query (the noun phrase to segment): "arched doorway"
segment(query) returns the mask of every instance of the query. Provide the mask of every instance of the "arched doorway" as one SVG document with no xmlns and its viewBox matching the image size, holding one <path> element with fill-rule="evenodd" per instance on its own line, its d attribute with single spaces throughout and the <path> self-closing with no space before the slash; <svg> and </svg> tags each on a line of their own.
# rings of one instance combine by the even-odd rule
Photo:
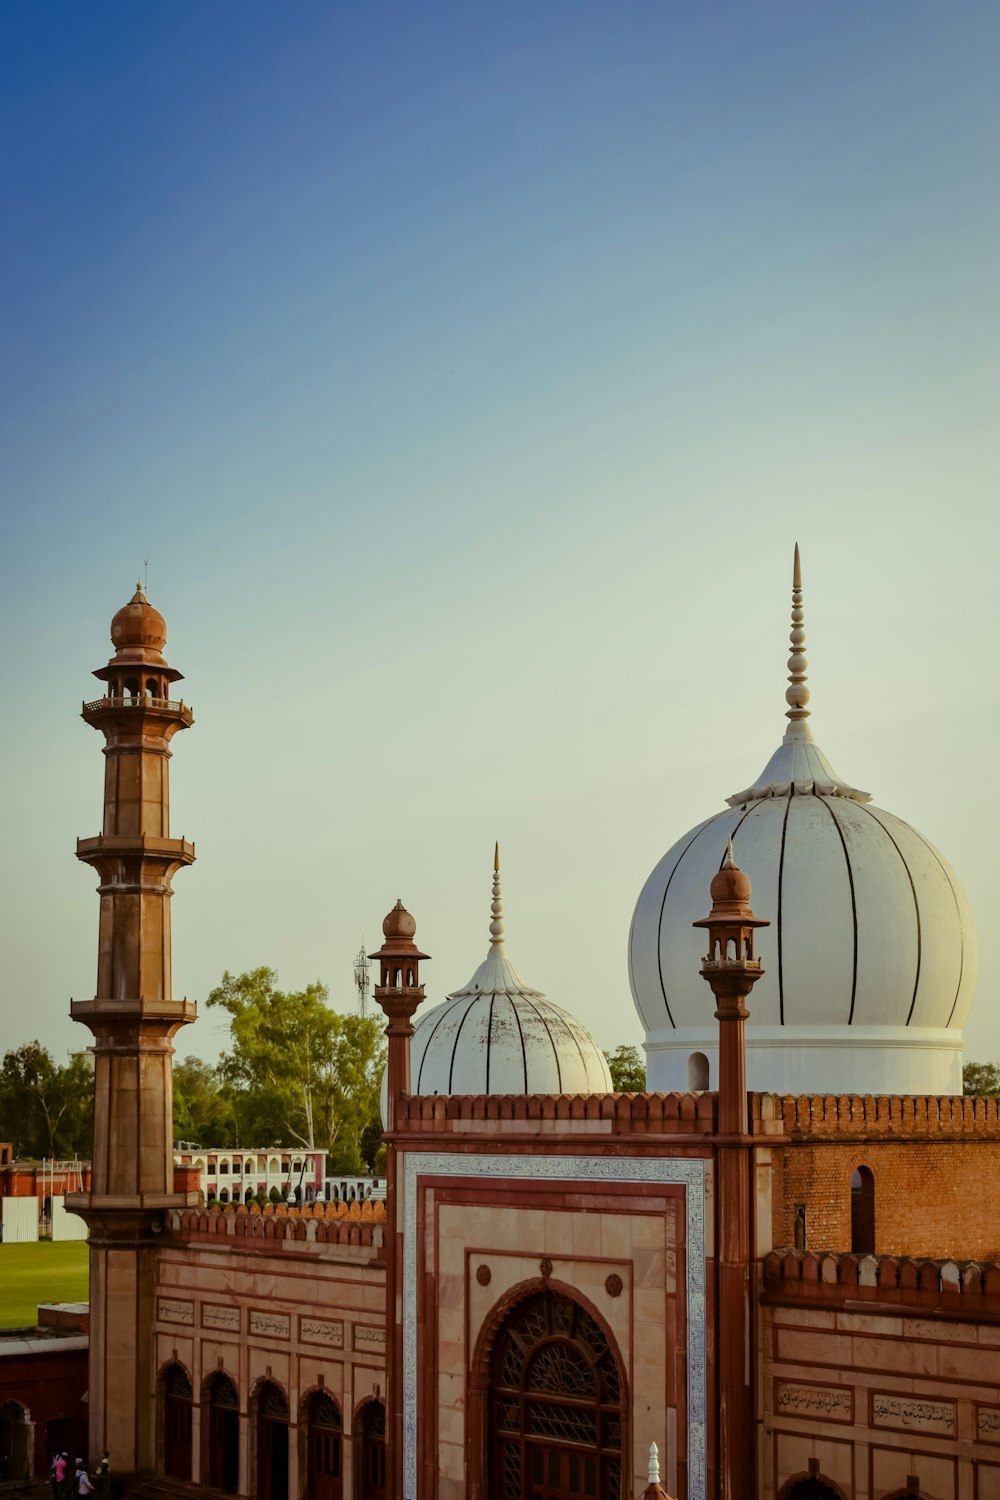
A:
<svg viewBox="0 0 1000 1500">
<path fill-rule="evenodd" d="M 23 1482 L 31 1479 L 31 1445 L 29 1441 L 31 1430 L 30 1418 L 24 1407 L 15 1401 L 7 1401 L 0 1408 L 0 1481 L 13 1482 Z"/>
<path fill-rule="evenodd" d="M 358 1413 L 355 1421 L 356 1479 L 356 1489 L 359 1500 L 386 1500 L 386 1421 L 384 1404 L 378 1400 L 372 1400 L 365 1403 Z"/>
<path fill-rule="evenodd" d="M 490 1369 L 489 1426 L 490 1493 L 505 1496 L 531 1495 L 532 1500 L 623 1500 L 623 1413 L 621 1379 L 615 1355 L 595 1319 L 567 1295 L 544 1290 L 515 1306 L 495 1339 Z"/>
<path fill-rule="evenodd" d="M 237 1493 L 239 1486 L 239 1449 L 240 1443 L 239 1400 L 236 1388 L 229 1376 L 219 1371 L 210 1380 L 208 1390 L 207 1461 L 203 1468 L 211 1488 Z"/>
<path fill-rule="evenodd" d="M 164 1442 L 164 1472 L 169 1476 L 186 1481 L 192 1479 L 192 1431 L 193 1393 L 189 1376 L 179 1364 L 172 1364 L 165 1370 L 163 1380 L 164 1406 L 163 1422 Z"/>
<path fill-rule="evenodd" d="M 280 1388 L 270 1380 L 259 1386 L 257 1397 L 257 1477 L 256 1494 L 259 1500 L 288 1500 L 289 1414 L 286 1398 Z"/>
<path fill-rule="evenodd" d="M 687 1085 L 688 1091 L 707 1091 L 710 1086 L 710 1067 L 708 1058 L 704 1053 L 694 1052 L 689 1055 L 687 1066 Z"/>
<path fill-rule="evenodd" d="M 818 1475 L 809 1475 L 792 1481 L 781 1490 L 780 1500 L 843 1500 L 842 1494 L 838 1489 Z"/>
<path fill-rule="evenodd" d="M 308 1402 L 306 1417 L 306 1500 L 341 1500 L 343 1491 L 342 1472 L 342 1423 L 340 1411 L 329 1394 L 321 1390 L 313 1393 Z"/>
<path fill-rule="evenodd" d="M 853 1253 L 875 1254 L 875 1186 L 873 1172 L 867 1166 L 859 1166 L 853 1173 L 851 1179 L 851 1232 Z"/>
</svg>

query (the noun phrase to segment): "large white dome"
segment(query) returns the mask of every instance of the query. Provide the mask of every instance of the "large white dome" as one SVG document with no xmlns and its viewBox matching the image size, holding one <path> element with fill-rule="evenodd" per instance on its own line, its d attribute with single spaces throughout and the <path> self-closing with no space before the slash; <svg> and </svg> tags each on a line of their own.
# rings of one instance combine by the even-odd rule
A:
<svg viewBox="0 0 1000 1500">
<path fill-rule="evenodd" d="M 698 973 L 704 937 L 690 925 L 707 911 L 709 882 L 724 860 L 730 835 L 738 864 L 752 880 L 754 910 L 773 924 L 760 933 L 759 953 L 766 971 L 748 1001 L 751 1016 L 746 1029 L 749 1087 L 796 1093 L 961 1093 L 962 1030 L 977 982 L 977 948 L 974 922 L 962 885 L 942 855 L 908 823 L 872 805 L 868 795 L 842 782 L 814 742 L 807 723 L 800 580 L 796 560 L 788 732 L 755 785 L 728 799 L 728 807 L 684 835 L 657 864 L 638 899 L 629 940 L 629 971 L 634 1001 L 646 1031 L 647 1080 L 652 1089 L 700 1088 L 717 1082 L 717 1031 L 712 996 Z"/>
<path fill-rule="evenodd" d="M 416 1019 L 411 1044 L 411 1089 L 414 1094 L 550 1094 L 614 1092 L 606 1057 L 583 1025 L 528 984 L 506 952 L 498 866 L 495 862 L 490 946 L 487 956 L 466 985 Z M 386 1113 L 385 1082 L 383 1078 L 382 1115 Z"/>
</svg>

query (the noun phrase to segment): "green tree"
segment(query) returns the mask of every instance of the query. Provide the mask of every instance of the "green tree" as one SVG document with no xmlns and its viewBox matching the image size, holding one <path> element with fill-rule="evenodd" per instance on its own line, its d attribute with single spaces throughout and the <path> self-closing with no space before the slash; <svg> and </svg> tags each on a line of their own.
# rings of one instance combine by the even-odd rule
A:
<svg viewBox="0 0 1000 1500">
<path fill-rule="evenodd" d="M 994 1062 L 983 1063 L 969 1062 L 963 1066 L 963 1093 L 968 1096 L 993 1096 L 1000 1095 L 1000 1065 Z"/>
<path fill-rule="evenodd" d="M 173 1131 L 175 1140 L 186 1140 L 204 1148 L 223 1147 L 239 1144 L 238 1122 L 231 1092 L 220 1078 L 217 1068 L 197 1058 L 191 1057 L 173 1067 Z"/>
<path fill-rule="evenodd" d="M 614 1091 L 620 1093 L 635 1093 L 644 1092 L 646 1087 L 646 1070 L 639 1048 L 633 1045 L 620 1045 L 612 1052 L 605 1051 L 604 1055 L 608 1063 Z"/>
<path fill-rule="evenodd" d="M 65 1158 L 89 1156 L 91 1151 L 93 1112 L 93 1076 L 87 1059 L 75 1056 L 66 1066 L 57 1066 L 49 1052 L 36 1041 L 7 1052 L 0 1067 L 0 1138 L 12 1141 L 16 1154 L 28 1158 Z"/>
<path fill-rule="evenodd" d="M 217 1074 L 229 1089 L 240 1140 L 257 1144 L 301 1145 L 356 1159 L 364 1129 L 378 1112 L 378 1089 L 386 1052 L 379 1023 L 371 1018 L 340 1014 L 329 1008 L 327 988 L 317 981 L 298 993 L 278 990 L 276 971 L 263 967 L 236 977 L 227 972 L 206 1003 L 228 1012 L 233 1047 L 221 1057 Z"/>
</svg>

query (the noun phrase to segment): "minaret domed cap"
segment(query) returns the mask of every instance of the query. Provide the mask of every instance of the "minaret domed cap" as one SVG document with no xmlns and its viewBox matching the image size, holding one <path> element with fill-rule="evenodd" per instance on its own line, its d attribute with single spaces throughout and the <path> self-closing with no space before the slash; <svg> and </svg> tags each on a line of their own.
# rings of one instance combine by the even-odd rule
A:
<svg viewBox="0 0 1000 1500">
<path fill-rule="evenodd" d="M 383 934 L 388 939 L 407 939 L 412 940 L 416 931 L 416 923 L 414 918 L 404 907 L 401 899 L 397 899 L 395 906 L 386 916 L 382 925 Z"/>
<path fill-rule="evenodd" d="M 129 602 L 116 612 L 111 623 L 111 640 L 116 652 L 137 648 L 161 652 L 167 640 L 167 627 L 163 616 L 147 600 L 141 585 L 137 584 L 135 593 Z"/>
<path fill-rule="evenodd" d="M 414 918 L 406 909 L 400 899 L 385 917 L 382 926 L 385 941 L 381 949 L 367 955 L 372 959 L 399 957 L 426 959 L 429 955 L 418 950 L 413 940 L 416 930 L 416 923 Z"/>
<path fill-rule="evenodd" d="M 709 915 L 691 923 L 695 927 L 711 927 L 730 924 L 742 926 L 761 927 L 770 925 L 770 919 L 756 917 L 750 909 L 751 881 L 735 863 L 731 835 L 728 840 L 726 856 L 721 867 L 710 881 L 710 892 L 713 905 Z"/>
<path fill-rule="evenodd" d="M 733 902 L 749 904 L 751 892 L 751 883 L 748 877 L 735 863 L 732 846 L 732 839 L 729 838 L 726 857 L 720 870 L 715 874 L 710 883 L 710 892 L 713 903 Z"/>
</svg>

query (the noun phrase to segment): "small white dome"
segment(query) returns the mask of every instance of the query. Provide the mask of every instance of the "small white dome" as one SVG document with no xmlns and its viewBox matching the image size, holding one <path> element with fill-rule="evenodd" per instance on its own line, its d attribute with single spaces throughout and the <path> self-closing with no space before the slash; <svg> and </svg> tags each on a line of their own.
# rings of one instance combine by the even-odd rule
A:
<svg viewBox="0 0 1000 1500">
<path fill-rule="evenodd" d="M 466 986 L 450 994 L 445 1002 L 417 1017 L 411 1044 L 411 1090 L 416 1095 L 446 1095 L 609 1093 L 614 1089 L 604 1054 L 583 1025 L 528 984 L 505 951 L 498 865 L 495 865 L 490 950 Z M 386 1080 L 382 1080 L 382 1115 L 386 1115 Z"/>
<path fill-rule="evenodd" d="M 704 1079 L 705 1060 L 714 1087 L 718 1044 L 713 998 L 699 973 L 704 938 L 690 924 L 707 913 L 709 882 L 722 863 L 730 835 L 738 863 L 752 882 L 754 911 L 773 925 L 761 931 L 758 950 L 766 973 L 753 989 L 746 1032 L 749 1087 L 783 1092 L 961 1093 L 962 1028 L 971 1005 L 977 976 L 977 945 L 973 917 L 959 880 L 942 855 L 910 825 L 871 804 L 869 795 L 843 782 L 814 742 L 807 723 L 801 588 L 796 558 L 789 726 L 783 742 L 754 785 L 728 799 L 729 806 L 679 839 L 650 874 L 637 903 L 629 941 L 629 972 L 634 1001 L 645 1028 L 649 1088 L 687 1088 L 692 1078 Z"/>
<path fill-rule="evenodd" d="M 606 1060 L 588 1031 L 576 1019 L 529 986 L 509 958 L 494 947 L 467 985 L 418 1020 L 411 1046 L 411 1086 L 416 1094 L 510 1094 L 605 1093 L 614 1091 Z"/>
</svg>

